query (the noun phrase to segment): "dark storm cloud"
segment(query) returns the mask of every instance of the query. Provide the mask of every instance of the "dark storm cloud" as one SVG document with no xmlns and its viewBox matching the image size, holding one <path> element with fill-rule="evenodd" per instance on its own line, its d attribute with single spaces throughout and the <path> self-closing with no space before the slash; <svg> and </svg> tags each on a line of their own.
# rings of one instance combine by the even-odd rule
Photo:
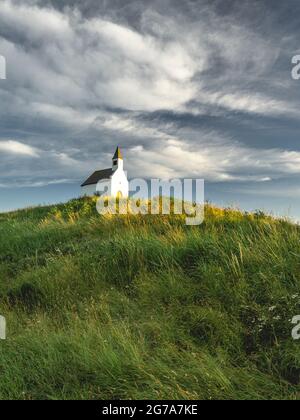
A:
<svg viewBox="0 0 300 420">
<path fill-rule="evenodd" d="M 37 0 L 3 0 L 0 9 L 0 53 L 6 57 L 8 66 L 8 79 L 0 82 L 0 156 L 1 185 L 51 183 L 77 180 L 95 167 L 107 165 L 116 144 L 121 144 L 125 150 L 130 176 L 202 176 L 211 181 L 244 181 L 261 182 L 298 176 L 300 172 L 300 154 L 297 136 L 300 115 L 299 100 L 300 85 L 291 79 L 291 57 L 298 50 L 300 5 L 296 1 L 282 2 L 263 0 L 256 1 L 156 0 L 152 1 L 96 0 L 75 1 Z"/>
</svg>

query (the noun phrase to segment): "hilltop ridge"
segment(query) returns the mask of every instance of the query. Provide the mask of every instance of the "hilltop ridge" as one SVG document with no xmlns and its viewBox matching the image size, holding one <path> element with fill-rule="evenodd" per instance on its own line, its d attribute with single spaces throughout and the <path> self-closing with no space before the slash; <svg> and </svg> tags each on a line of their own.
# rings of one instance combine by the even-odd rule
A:
<svg viewBox="0 0 300 420">
<path fill-rule="evenodd" d="M 300 227 L 283 220 L 276 220 L 261 213 L 245 214 L 236 210 L 206 206 L 204 223 L 199 226 L 186 226 L 182 216 L 98 216 L 94 198 L 82 198 L 55 206 L 38 207 L 0 215 L 0 313 L 7 318 L 7 340 L 0 343 L 0 399 L 295 399 L 299 398 L 300 351 L 298 343 L 291 339 L 291 318 L 300 313 Z"/>
</svg>

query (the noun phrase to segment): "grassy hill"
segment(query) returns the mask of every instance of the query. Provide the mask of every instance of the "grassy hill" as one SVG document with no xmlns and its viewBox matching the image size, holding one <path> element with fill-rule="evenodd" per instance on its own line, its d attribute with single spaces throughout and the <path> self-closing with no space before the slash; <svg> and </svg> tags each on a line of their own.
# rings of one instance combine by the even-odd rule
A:
<svg viewBox="0 0 300 420">
<path fill-rule="evenodd" d="M 252 215 L 207 206 L 205 224 L 193 227 L 186 226 L 182 216 L 122 216 L 101 217 L 96 213 L 94 199 L 81 199 L 53 207 L 36 208 L 0 215 L 0 314 L 6 316 L 8 325 L 7 340 L 0 342 L 0 399 L 141 399 L 273 399 L 277 398 L 300 399 L 300 346 L 291 337 L 291 317 L 300 314 L 300 228 L 285 221 L 274 220 L 261 214 Z"/>
</svg>

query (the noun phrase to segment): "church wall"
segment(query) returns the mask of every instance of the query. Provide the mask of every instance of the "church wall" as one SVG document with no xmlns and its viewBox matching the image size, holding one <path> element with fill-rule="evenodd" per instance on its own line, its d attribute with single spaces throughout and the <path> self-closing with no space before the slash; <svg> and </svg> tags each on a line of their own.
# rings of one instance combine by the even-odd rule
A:
<svg viewBox="0 0 300 420">
<path fill-rule="evenodd" d="M 93 185 L 88 185 L 81 187 L 81 195 L 84 196 L 91 196 L 95 195 L 96 191 L 96 186 L 95 184 Z"/>
<path fill-rule="evenodd" d="M 129 193 L 129 186 L 127 178 L 127 173 L 122 170 L 123 169 L 120 169 L 116 170 L 112 178 L 111 191 L 111 196 L 117 196 L 118 192 L 122 193 L 123 198 L 127 198 Z"/>
</svg>

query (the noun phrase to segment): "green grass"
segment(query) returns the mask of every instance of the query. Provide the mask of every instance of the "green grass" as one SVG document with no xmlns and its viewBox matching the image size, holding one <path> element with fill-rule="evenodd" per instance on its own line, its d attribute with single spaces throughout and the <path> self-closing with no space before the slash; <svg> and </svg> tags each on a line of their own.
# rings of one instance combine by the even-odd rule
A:
<svg viewBox="0 0 300 420">
<path fill-rule="evenodd" d="M 7 318 L 7 340 L 0 342 L 0 399 L 293 399 L 300 399 L 300 344 L 291 338 L 291 318 L 300 313 L 300 227 L 281 220 L 275 220 L 262 214 L 245 214 L 232 210 L 221 210 L 207 205 L 205 223 L 199 226 L 186 226 L 182 216 L 121 216 L 101 217 L 95 212 L 95 199 L 81 199 L 53 207 L 36 208 L 0 215 L 0 313 Z"/>
</svg>

